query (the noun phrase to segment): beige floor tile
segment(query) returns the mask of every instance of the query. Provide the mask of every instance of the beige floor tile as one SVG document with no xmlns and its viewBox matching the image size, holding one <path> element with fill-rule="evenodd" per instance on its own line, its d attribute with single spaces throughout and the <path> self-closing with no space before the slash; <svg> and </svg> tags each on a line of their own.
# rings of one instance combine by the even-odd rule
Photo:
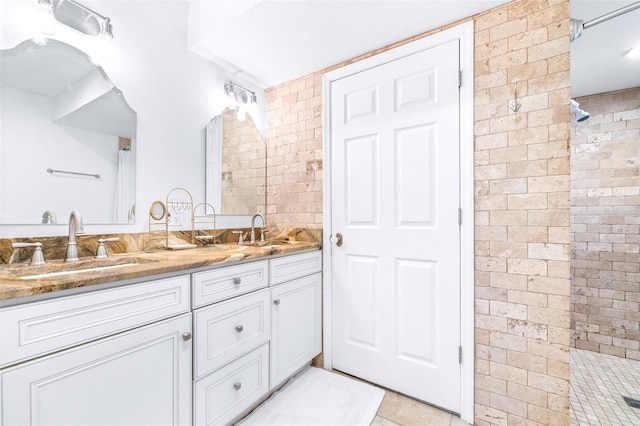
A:
<svg viewBox="0 0 640 426">
<path fill-rule="evenodd" d="M 391 391 L 386 391 L 385 396 L 378 411 L 378 416 L 396 423 L 402 426 L 449 426 L 452 422 L 453 415 L 426 404 L 417 401 Z"/>
<path fill-rule="evenodd" d="M 370 426 L 401 426 L 396 423 L 379 416 L 376 416 L 372 422 Z"/>
<path fill-rule="evenodd" d="M 461 419 L 460 417 L 453 415 L 452 416 L 451 426 L 469 426 L 469 424 Z"/>
<path fill-rule="evenodd" d="M 611 355 L 571 348 L 571 379 L 570 383 L 571 417 L 571 425 L 640 425 L 640 410 L 628 406 L 622 396 L 640 399 L 640 362 Z"/>
</svg>

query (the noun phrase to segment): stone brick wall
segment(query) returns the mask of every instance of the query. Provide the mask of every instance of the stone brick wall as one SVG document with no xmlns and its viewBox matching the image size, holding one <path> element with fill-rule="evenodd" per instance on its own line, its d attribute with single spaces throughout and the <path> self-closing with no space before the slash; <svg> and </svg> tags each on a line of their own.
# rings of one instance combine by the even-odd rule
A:
<svg viewBox="0 0 640 426">
<path fill-rule="evenodd" d="M 569 135 L 569 1 L 515 1 L 476 18 L 475 83 L 476 281 L 476 425 L 511 424 L 569 424 Z M 516 114 L 509 109 L 509 102 L 514 96 L 514 79 L 519 79 L 518 92 L 522 106 Z"/>
<path fill-rule="evenodd" d="M 281 85 L 266 91 L 267 113 L 267 211 L 269 224 L 315 228 L 322 228 L 322 77 L 325 70 Z"/>
<path fill-rule="evenodd" d="M 473 17 L 475 24 L 475 133 L 476 307 L 475 424 L 480 426 L 515 424 L 540 425 L 569 425 L 569 415 L 570 272 L 569 263 L 569 0 L 517 0 Z M 322 120 L 321 75 L 328 71 L 448 28 L 447 26 L 386 47 L 339 65 L 267 90 L 268 205 L 269 223 L 291 226 L 322 227 Z M 509 109 L 516 77 L 521 108 L 517 114 Z"/>
<path fill-rule="evenodd" d="M 592 117 L 587 121 L 575 124 L 572 129 L 571 175 L 572 257 L 572 346 L 628 358 L 640 359 L 640 102 L 640 88 L 577 98 L 580 108 L 590 113 Z"/>
</svg>

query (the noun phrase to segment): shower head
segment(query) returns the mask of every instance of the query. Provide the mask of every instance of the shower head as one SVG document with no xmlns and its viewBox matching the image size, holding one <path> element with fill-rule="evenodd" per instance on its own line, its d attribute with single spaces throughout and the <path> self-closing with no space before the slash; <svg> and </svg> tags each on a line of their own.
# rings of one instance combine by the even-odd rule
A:
<svg viewBox="0 0 640 426">
<path fill-rule="evenodd" d="M 581 122 L 586 120 L 590 118 L 590 114 L 586 112 L 579 108 L 579 103 L 571 99 L 570 102 L 571 113 L 577 122 Z"/>
</svg>

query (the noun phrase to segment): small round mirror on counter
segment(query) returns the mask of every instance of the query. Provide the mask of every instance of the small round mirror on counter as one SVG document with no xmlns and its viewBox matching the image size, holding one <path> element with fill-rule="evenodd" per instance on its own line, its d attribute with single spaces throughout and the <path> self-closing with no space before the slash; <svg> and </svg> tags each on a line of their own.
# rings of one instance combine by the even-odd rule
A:
<svg viewBox="0 0 640 426">
<path fill-rule="evenodd" d="M 166 208 L 165 204 L 161 201 L 154 201 L 151 205 L 149 212 L 149 213 L 151 217 L 152 218 L 157 221 L 164 219 L 166 212 Z"/>
</svg>

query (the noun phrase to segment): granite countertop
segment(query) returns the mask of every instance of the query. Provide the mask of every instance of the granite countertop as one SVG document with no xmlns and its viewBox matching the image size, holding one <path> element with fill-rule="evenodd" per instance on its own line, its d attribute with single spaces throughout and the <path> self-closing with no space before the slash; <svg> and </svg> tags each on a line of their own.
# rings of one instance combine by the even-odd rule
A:
<svg viewBox="0 0 640 426">
<path fill-rule="evenodd" d="M 186 272 L 198 268 L 217 265 L 228 265 L 244 261 L 276 255 L 300 252 L 319 249 L 321 245 L 315 242 L 291 241 L 269 241 L 264 243 L 242 245 L 232 244 L 220 244 L 182 250 L 157 250 L 145 252 L 135 252 L 111 255 L 105 259 L 96 259 L 92 257 L 85 257 L 76 262 L 65 263 L 61 260 L 50 260 L 45 265 L 31 266 L 26 263 L 16 263 L 0 265 L 0 301 L 43 294 L 57 291 L 125 280 L 133 280 L 160 274 Z M 40 274 L 50 274 L 45 277 Z M 75 270 L 82 272 L 70 272 Z"/>
</svg>

